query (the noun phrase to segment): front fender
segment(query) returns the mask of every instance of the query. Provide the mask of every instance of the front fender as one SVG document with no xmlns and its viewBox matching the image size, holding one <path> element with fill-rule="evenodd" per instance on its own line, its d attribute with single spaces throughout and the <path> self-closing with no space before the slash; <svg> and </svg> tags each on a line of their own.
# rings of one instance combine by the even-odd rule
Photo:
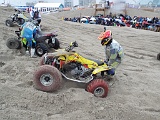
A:
<svg viewBox="0 0 160 120">
<path fill-rule="evenodd" d="M 109 67 L 105 64 L 100 66 L 99 66 L 95 69 L 94 70 L 92 73 L 93 75 L 94 73 L 94 75 L 103 71 L 105 71 L 109 70 Z"/>
</svg>

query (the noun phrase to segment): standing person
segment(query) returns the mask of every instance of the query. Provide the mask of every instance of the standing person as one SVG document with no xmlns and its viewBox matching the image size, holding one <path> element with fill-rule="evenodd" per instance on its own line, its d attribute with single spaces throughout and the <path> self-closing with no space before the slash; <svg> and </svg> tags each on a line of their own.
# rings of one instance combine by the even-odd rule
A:
<svg viewBox="0 0 160 120">
<path fill-rule="evenodd" d="M 107 3 L 108 8 L 110 5 L 109 0 L 106 1 Z"/>
<path fill-rule="evenodd" d="M 26 10 L 29 14 L 29 6 Z"/>
<path fill-rule="evenodd" d="M 39 10 L 37 9 L 32 9 L 30 12 L 30 16 L 32 20 L 37 20 L 39 25 L 41 22 L 41 15 Z"/>
<path fill-rule="evenodd" d="M 110 67 L 112 68 L 108 71 L 108 75 L 113 75 L 115 74 L 115 70 L 121 62 L 124 55 L 124 53 L 123 49 L 119 43 L 115 40 L 112 38 L 112 34 L 111 30 L 106 30 L 105 26 L 104 28 L 104 32 L 101 34 L 100 35 L 98 38 L 100 41 L 101 39 L 101 45 L 104 46 L 105 46 L 105 52 L 106 58 L 104 62 Z"/>
<path fill-rule="evenodd" d="M 30 52 L 30 56 L 33 57 L 37 57 L 35 55 L 35 51 L 36 41 L 34 40 L 34 36 L 35 36 L 37 32 L 37 28 L 38 22 L 35 20 L 31 21 L 33 22 L 25 22 L 21 27 L 21 36 L 23 45 L 27 48 L 26 52 L 28 55 L 29 48 L 31 48 Z"/>
</svg>

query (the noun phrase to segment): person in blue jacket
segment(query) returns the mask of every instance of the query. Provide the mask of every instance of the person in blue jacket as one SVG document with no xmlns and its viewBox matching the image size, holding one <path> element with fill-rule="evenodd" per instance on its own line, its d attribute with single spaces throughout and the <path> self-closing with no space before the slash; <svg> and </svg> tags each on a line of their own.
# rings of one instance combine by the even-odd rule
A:
<svg viewBox="0 0 160 120">
<path fill-rule="evenodd" d="M 38 22 L 35 20 L 27 22 L 25 22 L 21 27 L 21 35 L 22 43 L 26 46 L 27 50 L 26 52 L 28 52 L 28 49 L 31 48 L 30 51 L 30 56 L 32 57 L 36 57 L 35 54 L 35 50 L 36 42 L 34 38 L 34 36 L 35 36 L 37 32 L 37 28 Z"/>
</svg>

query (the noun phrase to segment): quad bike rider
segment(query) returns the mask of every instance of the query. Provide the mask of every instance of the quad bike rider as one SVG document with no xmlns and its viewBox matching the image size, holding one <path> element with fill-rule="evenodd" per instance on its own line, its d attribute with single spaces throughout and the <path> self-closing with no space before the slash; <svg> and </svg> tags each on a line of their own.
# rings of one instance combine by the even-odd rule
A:
<svg viewBox="0 0 160 120">
<path fill-rule="evenodd" d="M 38 28 L 34 27 L 39 25 L 37 21 L 36 20 L 34 21 L 30 21 L 36 25 L 34 25 L 32 24 L 35 30 L 33 35 L 34 39 L 33 38 L 31 42 L 30 40 L 30 46 L 28 46 L 28 41 L 20 34 L 22 34 L 26 31 L 24 31 L 20 28 L 19 28 L 20 30 L 19 31 L 15 31 L 16 35 L 17 33 L 18 38 L 9 38 L 6 43 L 7 47 L 11 49 L 18 49 L 22 51 L 23 51 L 23 49 L 28 52 L 29 49 L 30 53 L 32 52 L 32 53 L 31 57 L 33 55 L 34 57 L 34 50 L 36 54 L 36 55 L 40 56 L 40 57 L 47 52 L 49 52 L 51 48 L 56 49 L 60 48 L 60 44 L 58 39 L 56 38 L 57 34 L 53 33 L 44 33 L 38 29 L 39 27 Z M 31 45 L 35 45 L 32 47 L 35 49 L 31 49 Z M 24 23 L 27 24 L 27 23 L 28 22 Z"/>
<path fill-rule="evenodd" d="M 22 25 L 20 29 L 21 29 L 21 36 L 20 34 L 22 42 L 26 47 L 28 49 L 25 51 L 29 53 L 29 47 L 30 49 L 30 53 L 31 57 L 36 57 L 35 54 L 36 40 L 34 38 L 35 34 L 36 35 L 38 23 L 37 21 L 34 21 L 30 22 L 26 22 Z"/>
<path fill-rule="evenodd" d="M 78 47 L 78 45 L 76 41 L 72 42 L 69 46 L 64 49 L 59 49 L 52 53 L 46 53 L 41 57 L 40 61 L 40 65 L 34 73 L 34 80 L 33 78 L 34 87 L 39 90 L 47 92 L 51 92 L 55 91 L 59 89 L 62 83 L 62 76 L 66 79 L 72 81 L 85 84 L 86 86 L 86 91 L 91 93 L 95 95 L 94 96 L 103 98 L 107 96 L 108 92 L 108 87 L 109 87 L 106 81 L 104 80 L 105 76 L 108 76 L 108 72 L 111 68 L 104 61 L 95 59 L 85 58 L 75 51 L 73 51 L 73 48 Z"/>
<path fill-rule="evenodd" d="M 113 39 L 112 34 L 113 33 L 109 30 L 106 30 L 106 27 L 104 27 L 104 32 L 102 32 L 98 38 L 100 41 L 101 39 L 101 45 L 105 47 L 105 51 L 106 59 L 104 61 L 107 65 L 112 67 L 113 68 L 109 70 L 108 73 L 110 75 L 114 75 L 115 73 L 115 71 L 118 66 L 121 62 L 124 55 L 124 52 L 122 47 L 117 41 Z"/>
<path fill-rule="evenodd" d="M 15 9 L 15 12 L 18 12 L 14 14 L 9 17 L 5 22 L 6 26 L 13 27 L 15 23 L 19 26 L 20 26 L 25 23 L 25 22 L 29 20 L 22 12 L 22 11 Z"/>
</svg>

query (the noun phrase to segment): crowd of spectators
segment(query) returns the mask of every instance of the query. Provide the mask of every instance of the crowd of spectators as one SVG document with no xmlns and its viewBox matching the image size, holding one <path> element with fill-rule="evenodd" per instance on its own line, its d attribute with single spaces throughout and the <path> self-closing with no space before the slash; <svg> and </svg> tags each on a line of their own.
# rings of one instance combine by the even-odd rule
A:
<svg viewBox="0 0 160 120">
<path fill-rule="evenodd" d="M 112 15 L 112 13 L 108 14 L 110 15 L 104 16 L 100 14 L 96 16 L 88 16 L 78 17 L 68 18 L 64 18 L 65 21 L 69 21 L 83 23 L 91 24 L 95 23 L 93 24 L 98 24 L 108 26 L 124 26 L 140 29 L 153 30 L 157 32 L 160 32 L 160 18 L 156 17 L 151 18 L 147 17 L 136 16 L 132 17 L 128 15 L 126 15 L 120 14 L 116 16 L 117 15 Z M 92 21 L 94 20 L 95 22 Z"/>
</svg>

